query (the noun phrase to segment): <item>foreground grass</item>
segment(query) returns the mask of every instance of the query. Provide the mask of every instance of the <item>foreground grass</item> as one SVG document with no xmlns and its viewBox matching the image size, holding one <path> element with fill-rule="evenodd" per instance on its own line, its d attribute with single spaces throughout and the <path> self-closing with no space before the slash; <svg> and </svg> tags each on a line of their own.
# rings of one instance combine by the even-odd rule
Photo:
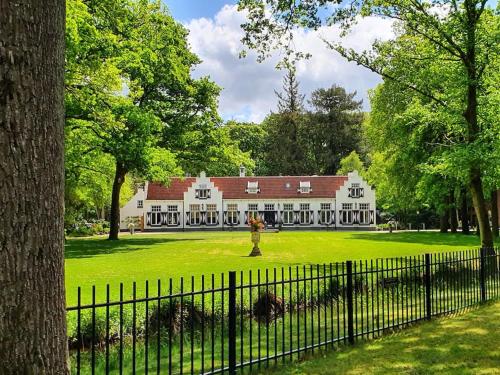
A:
<svg viewBox="0 0 500 375">
<path fill-rule="evenodd" d="M 120 241 L 108 241 L 103 237 L 68 240 L 65 247 L 67 300 L 69 305 L 75 304 L 78 286 L 82 287 L 82 302 L 90 302 L 92 284 L 96 286 L 97 301 L 103 300 L 106 283 L 110 284 L 112 298 L 116 298 L 120 281 L 124 283 L 124 298 L 131 296 L 131 283 L 137 281 L 138 296 L 143 295 L 145 281 L 150 279 L 151 285 L 155 286 L 155 280 L 161 278 L 166 286 L 169 277 L 174 278 L 174 286 L 178 286 L 178 281 L 181 276 L 185 277 L 225 273 L 230 270 L 242 271 L 309 264 L 328 263 L 353 259 L 367 259 L 416 255 L 426 252 L 451 251 L 477 247 L 480 243 L 478 237 L 427 232 L 413 233 L 339 232 L 317 231 L 313 232 L 263 233 L 261 246 L 264 256 L 256 258 L 247 257 L 251 249 L 250 236 L 249 232 L 189 232 L 181 233 L 122 235 Z M 151 293 L 157 292 L 153 287 Z"/>
<path fill-rule="evenodd" d="M 359 344 L 354 347 L 343 347 L 340 351 L 327 353 L 322 357 L 309 358 L 300 363 L 276 369 L 268 374 L 404 374 L 498 374 L 500 370 L 500 302 L 496 302 L 468 312 L 464 315 L 439 319 L 419 324 L 407 330 L 369 342 Z"/>
</svg>

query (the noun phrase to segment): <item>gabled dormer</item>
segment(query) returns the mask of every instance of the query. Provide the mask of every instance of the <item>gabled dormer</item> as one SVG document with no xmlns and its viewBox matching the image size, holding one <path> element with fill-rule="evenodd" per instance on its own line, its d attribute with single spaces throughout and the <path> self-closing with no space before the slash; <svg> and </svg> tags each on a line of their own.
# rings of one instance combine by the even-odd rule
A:
<svg viewBox="0 0 500 375">
<path fill-rule="evenodd" d="M 247 188 L 245 189 L 246 193 L 251 194 L 256 194 L 260 192 L 259 184 L 258 181 L 248 181 L 247 184 Z"/>
<path fill-rule="evenodd" d="M 310 181 L 300 181 L 299 186 L 297 191 L 302 194 L 309 194 L 312 190 Z"/>
</svg>

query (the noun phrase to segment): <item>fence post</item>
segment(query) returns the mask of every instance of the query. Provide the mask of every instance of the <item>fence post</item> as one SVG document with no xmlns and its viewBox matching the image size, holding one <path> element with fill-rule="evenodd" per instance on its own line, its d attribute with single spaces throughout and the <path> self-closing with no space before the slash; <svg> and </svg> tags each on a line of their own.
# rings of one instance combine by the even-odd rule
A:
<svg viewBox="0 0 500 375">
<path fill-rule="evenodd" d="M 236 271 L 229 271 L 229 301 L 228 306 L 229 310 L 228 327 L 228 346 L 229 354 L 228 352 L 229 360 L 229 374 L 232 375 L 236 374 Z"/>
<path fill-rule="evenodd" d="M 354 344 L 354 336 L 353 313 L 353 280 L 352 265 L 352 261 L 346 261 L 347 271 L 347 302 L 348 324 L 348 341 L 350 344 Z"/>
<path fill-rule="evenodd" d="M 426 320 L 430 320 L 432 315 L 431 290 L 431 257 L 429 253 L 425 253 L 425 286 L 426 294 L 425 292 L 426 304 Z"/>
<path fill-rule="evenodd" d="M 485 302 L 486 300 L 486 284 L 485 280 L 486 278 L 486 248 L 482 247 L 480 249 L 480 284 L 481 298 L 481 302 Z"/>
</svg>

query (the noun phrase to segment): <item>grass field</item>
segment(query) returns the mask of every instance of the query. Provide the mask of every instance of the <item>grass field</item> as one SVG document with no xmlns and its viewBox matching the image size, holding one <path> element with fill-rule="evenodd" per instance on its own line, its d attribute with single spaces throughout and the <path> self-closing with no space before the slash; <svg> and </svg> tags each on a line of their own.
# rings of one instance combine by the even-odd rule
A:
<svg viewBox="0 0 500 375">
<path fill-rule="evenodd" d="M 321 357 L 309 358 L 300 363 L 278 368 L 267 374 L 333 374 L 440 374 L 500 374 L 500 302 L 496 302 L 459 316 L 443 318 L 420 324 L 413 328 L 369 342 L 350 347 L 344 347 L 340 351 L 327 353 Z"/>
<path fill-rule="evenodd" d="M 461 250 L 478 247 L 479 241 L 477 236 L 464 236 L 460 234 L 444 234 L 433 232 L 408 233 L 346 232 L 291 232 L 263 233 L 261 245 L 263 256 L 256 258 L 247 257 L 251 249 L 250 236 L 249 232 L 189 232 L 181 233 L 122 235 L 120 241 L 107 241 L 104 237 L 69 239 L 65 247 L 67 300 L 70 305 L 76 303 L 77 287 L 82 286 L 82 302 L 90 302 L 91 285 L 96 285 L 97 300 L 103 300 L 106 283 L 110 284 L 112 297 L 116 297 L 119 283 L 123 281 L 126 296 L 131 295 L 131 283 L 136 280 L 139 296 L 144 288 L 144 280 L 150 280 L 154 285 L 155 280 L 173 278 L 176 286 L 181 276 L 187 277 L 226 272 L 230 270 L 242 271 L 288 266 L 329 263 L 351 259 L 367 259 L 413 255 L 430 252 Z"/>
</svg>

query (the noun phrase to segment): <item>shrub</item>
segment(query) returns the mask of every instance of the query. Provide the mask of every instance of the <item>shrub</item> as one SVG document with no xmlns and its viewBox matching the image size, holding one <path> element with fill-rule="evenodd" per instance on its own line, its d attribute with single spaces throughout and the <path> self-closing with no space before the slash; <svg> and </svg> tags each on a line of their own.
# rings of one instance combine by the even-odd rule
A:
<svg viewBox="0 0 500 375">
<path fill-rule="evenodd" d="M 283 315 L 285 311 L 285 305 L 283 300 L 270 292 L 263 292 L 260 296 L 253 304 L 253 315 L 256 319 L 260 321 L 264 319 L 272 320 Z"/>
</svg>

